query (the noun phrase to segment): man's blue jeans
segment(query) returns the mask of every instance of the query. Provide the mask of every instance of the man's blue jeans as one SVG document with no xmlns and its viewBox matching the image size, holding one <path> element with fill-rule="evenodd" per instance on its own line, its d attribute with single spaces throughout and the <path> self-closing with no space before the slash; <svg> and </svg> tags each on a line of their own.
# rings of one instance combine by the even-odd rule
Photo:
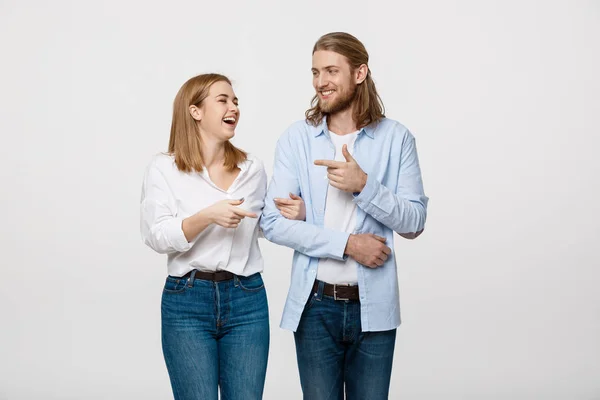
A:
<svg viewBox="0 0 600 400">
<path fill-rule="evenodd" d="M 264 387 L 269 345 L 269 324 L 267 299 L 262 276 L 258 273 L 248 277 L 236 277 L 232 280 L 218 282 L 189 278 L 167 277 L 162 296 L 162 342 L 163 352 L 170 378 L 175 400 L 218 400 L 218 386 L 221 386 L 221 400 L 238 400 L 261 399 Z"/>
<path fill-rule="evenodd" d="M 396 334 L 396 329 L 379 332 L 361 332 L 360 301 L 339 301 L 323 294 L 323 282 L 319 282 L 319 291 L 310 297 L 303 312 L 295 337 L 297 358 L 304 400 L 344 400 L 344 385 L 347 400 L 379 400 L 388 398 Z"/>
</svg>

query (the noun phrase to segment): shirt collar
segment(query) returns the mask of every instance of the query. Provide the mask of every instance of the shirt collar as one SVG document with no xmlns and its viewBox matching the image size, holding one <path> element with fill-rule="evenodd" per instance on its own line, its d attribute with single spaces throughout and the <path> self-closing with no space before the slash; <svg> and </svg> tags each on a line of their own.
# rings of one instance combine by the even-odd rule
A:
<svg viewBox="0 0 600 400">
<path fill-rule="evenodd" d="M 253 161 L 249 156 L 246 160 L 238 164 L 239 169 L 240 167 L 241 172 L 243 172 L 250 168 L 251 164 L 252 166 Z"/>
<path fill-rule="evenodd" d="M 329 134 L 326 117 L 324 117 L 319 125 L 315 127 L 311 126 L 314 137 L 319 137 L 322 133 L 329 137 Z M 373 123 L 360 129 L 358 135 L 359 136 L 364 133 L 370 138 L 373 139 L 375 130 L 376 124 Z"/>
<path fill-rule="evenodd" d="M 253 163 L 253 159 L 249 157 L 244 161 L 243 161 L 237 165 L 240 170 L 240 175 L 244 173 L 249 169 Z M 208 179 L 210 183 L 211 181 L 208 172 L 206 168 L 203 168 L 201 175 Z"/>
</svg>

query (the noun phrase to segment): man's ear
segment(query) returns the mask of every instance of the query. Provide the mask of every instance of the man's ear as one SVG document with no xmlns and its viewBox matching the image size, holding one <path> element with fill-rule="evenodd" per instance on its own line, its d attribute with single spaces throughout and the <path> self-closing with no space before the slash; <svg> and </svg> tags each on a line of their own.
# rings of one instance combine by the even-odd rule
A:
<svg viewBox="0 0 600 400">
<path fill-rule="evenodd" d="M 197 121 L 201 121 L 202 117 L 202 110 L 196 106 L 195 105 L 191 105 L 189 108 L 189 112 L 192 117 Z"/>
<path fill-rule="evenodd" d="M 369 70 L 367 65 L 365 64 L 361 64 L 356 70 L 355 75 L 356 83 L 357 85 L 362 83 L 366 78 Z"/>
</svg>

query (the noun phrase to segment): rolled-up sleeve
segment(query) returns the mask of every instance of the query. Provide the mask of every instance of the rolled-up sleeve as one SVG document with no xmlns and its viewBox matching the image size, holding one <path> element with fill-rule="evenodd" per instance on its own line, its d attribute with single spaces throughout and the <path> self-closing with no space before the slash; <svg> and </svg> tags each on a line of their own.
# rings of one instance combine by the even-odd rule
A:
<svg viewBox="0 0 600 400">
<path fill-rule="evenodd" d="M 182 229 L 182 219 L 177 216 L 177 210 L 176 201 L 163 174 L 154 164 L 150 164 L 146 170 L 142 188 L 140 207 L 140 225 L 141 235 L 144 243 L 159 253 L 165 254 L 177 252 L 186 252 L 191 248 L 191 244 L 187 240 Z"/>
</svg>

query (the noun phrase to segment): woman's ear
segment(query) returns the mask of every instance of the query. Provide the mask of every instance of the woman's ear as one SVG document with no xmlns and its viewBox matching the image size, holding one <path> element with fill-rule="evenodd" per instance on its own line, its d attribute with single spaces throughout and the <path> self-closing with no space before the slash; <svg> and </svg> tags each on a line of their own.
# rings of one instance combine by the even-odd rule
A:
<svg viewBox="0 0 600 400">
<path fill-rule="evenodd" d="M 201 121 L 202 117 L 202 110 L 196 106 L 195 105 L 191 105 L 189 108 L 189 112 L 192 117 L 197 121 Z"/>
</svg>

